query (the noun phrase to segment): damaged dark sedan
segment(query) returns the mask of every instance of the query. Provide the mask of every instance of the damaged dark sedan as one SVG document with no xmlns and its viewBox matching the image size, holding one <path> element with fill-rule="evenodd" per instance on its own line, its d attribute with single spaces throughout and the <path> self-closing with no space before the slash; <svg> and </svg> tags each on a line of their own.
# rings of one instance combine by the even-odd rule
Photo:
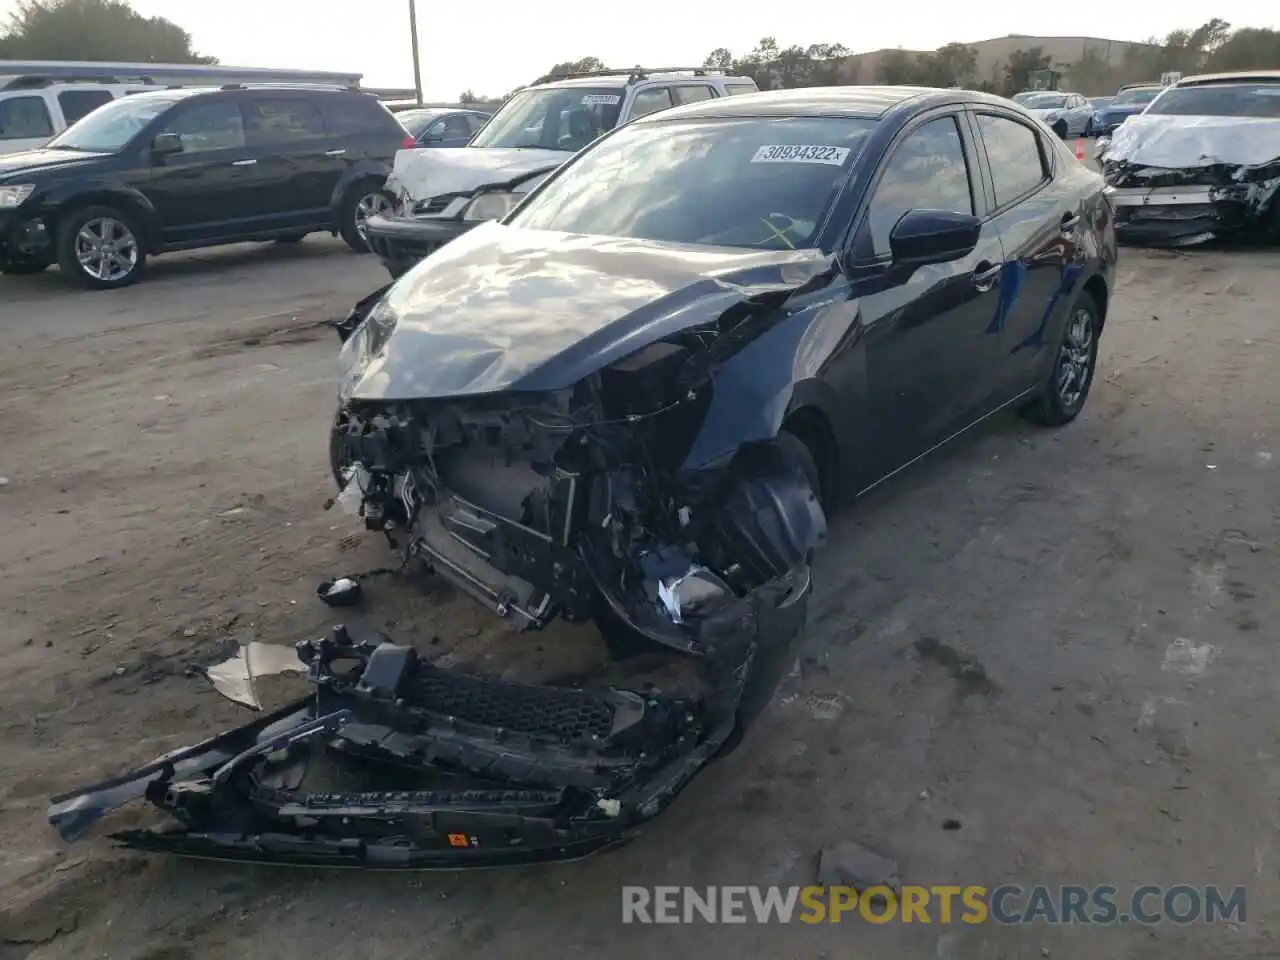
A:
<svg viewBox="0 0 1280 960">
<path fill-rule="evenodd" d="M 1142 114 L 1126 119 L 1099 151 L 1110 198 L 1117 208 L 1116 232 L 1122 242 L 1158 246 L 1192 246 L 1221 237 L 1271 242 L 1280 241 L 1280 71 L 1186 77 L 1159 95 Z"/>
<path fill-rule="evenodd" d="M 133 847 L 228 859 L 389 867 L 487 866 L 573 858 L 622 842 L 666 807 L 696 772 L 734 745 L 796 655 L 829 511 L 999 410 L 1016 405 L 1047 426 L 1071 422 L 1087 402 L 1110 298 L 1117 250 L 1103 186 L 1048 129 L 1003 99 L 956 90 L 848 87 L 777 92 L 716 100 L 657 113 L 607 134 L 556 172 L 502 221 L 479 225 L 361 303 L 341 328 L 343 372 L 329 455 L 341 503 L 423 565 L 529 631 L 559 619 L 596 622 L 619 662 L 657 652 L 694 667 L 689 685 L 539 687 L 456 674 L 381 635 L 340 626 L 330 638 L 298 644 L 298 662 L 317 687 L 309 700 L 106 783 L 55 798 L 50 819 L 71 837 L 124 801 L 145 797 L 177 819 L 177 827 L 115 835 Z M 324 762 L 341 771 L 343 787 L 313 785 L 308 770 Z"/>
</svg>

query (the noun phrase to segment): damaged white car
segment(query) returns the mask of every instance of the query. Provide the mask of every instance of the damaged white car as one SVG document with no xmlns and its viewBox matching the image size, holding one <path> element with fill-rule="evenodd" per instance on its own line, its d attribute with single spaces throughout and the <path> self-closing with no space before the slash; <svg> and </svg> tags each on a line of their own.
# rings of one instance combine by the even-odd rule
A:
<svg viewBox="0 0 1280 960">
<path fill-rule="evenodd" d="M 394 196 L 394 210 L 372 219 L 366 226 L 367 241 L 396 279 L 422 258 L 483 221 L 502 218 L 551 172 L 600 135 L 626 122 L 677 105 L 757 91 L 756 83 L 748 77 L 732 77 L 699 68 L 604 70 L 545 78 L 511 96 L 466 147 L 407 150 L 398 153 L 387 186 Z"/>
<path fill-rule="evenodd" d="M 1121 241 L 1146 245 L 1189 246 L 1221 237 L 1268 240 L 1280 238 L 1280 72 L 1212 75 L 1185 78 L 1159 95 L 1142 114 L 1126 119 L 1110 140 L 1099 144 L 1099 157 L 1116 213 L 1116 234 Z"/>
</svg>

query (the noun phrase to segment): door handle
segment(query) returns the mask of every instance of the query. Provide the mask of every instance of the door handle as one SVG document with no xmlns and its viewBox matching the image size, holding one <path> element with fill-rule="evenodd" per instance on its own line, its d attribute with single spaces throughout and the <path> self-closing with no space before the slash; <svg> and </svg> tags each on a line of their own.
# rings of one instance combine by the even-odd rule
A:
<svg viewBox="0 0 1280 960">
<path fill-rule="evenodd" d="M 975 288 L 981 292 L 987 292 L 994 288 L 1003 269 L 1003 264 L 993 264 L 989 261 L 983 260 L 975 268 L 972 275 L 972 281 Z"/>
<path fill-rule="evenodd" d="M 258 161 L 255 159 L 244 159 L 240 160 L 234 161 L 230 165 L 237 167 L 242 167 L 256 165 Z"/>
<path fill-rule="evenodd" d="M 1082 218 L 1078 213 L 1068 212 L 1063 214 L 1061 220 L 1060 229 L 1064 234 L 1068 234 L 1073 231 L 1080 223 Z"/>
<path fill-rule="evenodd" d="M 338 148 L 325 151 L 325 156 L 333 157 L 346 155 L 346 148 Z"/>
</svg>

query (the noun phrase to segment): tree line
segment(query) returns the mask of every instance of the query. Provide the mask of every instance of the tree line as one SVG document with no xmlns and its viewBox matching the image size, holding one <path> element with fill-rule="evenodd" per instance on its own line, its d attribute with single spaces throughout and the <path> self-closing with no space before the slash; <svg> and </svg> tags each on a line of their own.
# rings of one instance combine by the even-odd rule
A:
<svg viewBox="0 0 1280 960">
<path fill-rule="evenodd" d="M 1062 73 L 1062 87 L 1090 95 L 1110 94 L 1124 84 L 1158 80 L 1164 72 L 1225 72 L 1260 69 L 1280 69 L 1280 31 L 1263 28 L 1233 28 L 1226 21 L 1215 18 L 1193 29 L 1180 29 L 1128 47 L 1119 62 L 1111 62 L 1096 49 L 1086 48 L 1076 61 L 1059 65 L 1040 45 L 1014 50 L 992 75 L 980 76 L 977 48 L 963 43 L 949 43 L 930 53 L 891 49 L 873 56 L 853 54 L 845 46 L 835 43 L 780 47 L 774 37 L 763 37 L 754 49 L 741 56 L 724 47 L 713 50 L 704 60 L 703 67 L 752 78 L 762 90 L 814 86 L 868 83 L 946 87 L 956 86 L 1007 95 L 1029 88 L 1035 74 L 1050 69 Z M 552 76 L 605 68 L 599 58 L 590 57 L 554 65 L 547 73 Z"/>
<path fill-rule="evenodd" d="M 192 48 L 192 36 L 171 21 L 158 17 L 148 18 L 137 13 L 126 0 L 21 0 L 4 25 L 0 27 L 0 59 L 189 63 L 217 63 L 216 58 L 198 55 Z"/>
</svg>

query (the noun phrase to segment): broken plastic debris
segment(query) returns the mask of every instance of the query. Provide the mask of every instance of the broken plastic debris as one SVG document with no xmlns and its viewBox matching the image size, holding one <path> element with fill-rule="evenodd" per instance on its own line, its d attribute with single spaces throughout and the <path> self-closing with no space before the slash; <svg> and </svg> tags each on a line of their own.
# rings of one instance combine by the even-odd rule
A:
<svg viewBox="0 0 1280 960">
<path fill-rule="evenodd" d="M 258 677 L 290 673 L 305 674 L 308 668 L 301 660 L 293 647 L 256 642 L 252 642 L 246 647 L 241 647 L 233 657 L 205 670 L 205 674 L 219 693 L 231 700 L 257 710 L 263 709 L 253 682 Z"/>
<path fill-rule="evenodd" d="M 347 515 L 358 516 L 363 505 L 364 491 L 370 478 L 368 471 L 360 464 L 348 468 L 345 474 L 346 481 L 341 492 L 334 501 Z"/>
<path fill-rule="evenodd" d="M 677 624 L 682 624 L 686 615 L 698 615 L 704 613 L 714 602 L 732 596 L 730 588 L 712 572 L 703 567 L 694 565 L 683 575 L 660 580 L 658 584 L 659 599 L 671 620 Z"/>
<path fill-rule="evenodd" d="M 359 582 L 349 577 L 342 577 L 335 580 L 322 582 L 317 588 L 317 595 L 327 605 L 335 607 L 344 607 L 353 606 L 359 603 L 362 593 Z"/>
</svg>

